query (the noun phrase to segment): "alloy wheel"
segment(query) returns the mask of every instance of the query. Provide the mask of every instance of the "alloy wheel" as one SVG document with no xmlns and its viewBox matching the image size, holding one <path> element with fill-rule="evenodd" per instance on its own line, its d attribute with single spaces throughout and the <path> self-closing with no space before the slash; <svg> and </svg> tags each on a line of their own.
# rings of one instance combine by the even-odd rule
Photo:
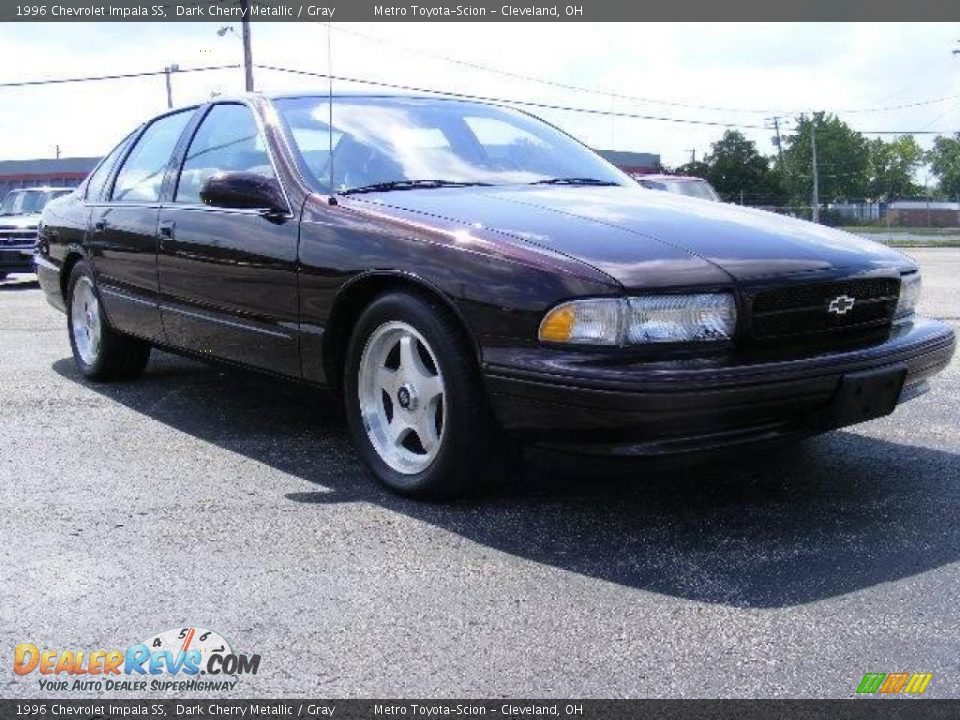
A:
<svg viewBox="0 0 960 720">
<path fill-rule="evenodd" d="M 433 350 L 423 336 L 408 323 L 392 321 L 381 325 L 372 332 L 364 347 L 359 366 L 358 396 L 364 428 L 370 441 L 380 458 L 396 472 L 409 475 L 420 473 L 429 468 L 443 444 L 446 421 L 446 386 Z"/>
<path fill-rule="evenodd" d="M 76 350 L 82 361 L 87 365 L 93 365 L 99 356 L 102 334 L 102 323 L 99 303 L 91 279 L 83 274 L 77 281 L 73 290 L 71 308 L 71 324 Z"/>
</svg>

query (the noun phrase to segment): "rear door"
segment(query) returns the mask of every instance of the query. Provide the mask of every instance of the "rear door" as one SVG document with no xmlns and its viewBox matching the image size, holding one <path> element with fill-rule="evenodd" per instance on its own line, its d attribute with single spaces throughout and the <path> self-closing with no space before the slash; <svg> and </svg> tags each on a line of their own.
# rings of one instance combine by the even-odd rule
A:
<svg viewBox="0 0 960 720">
<path fill-rule="evenodd" d="M 160 117 L 150 123 L 133 143 L 104 193 L 105 198 L 92 202 L 87 242 L 94 264 L 99 291 L 110 323 L 119 330 L 152 340 L 163 341 L 164 337 L 159 308 L 159 288 L 157 272 L 157 225 L 162 189 L 176 144 L 196 110 L 189 109 Z"/>
<path fill-rule="evenodd" d="M 221 103 L 210 106 L 187 147 L 171 203 L 165 203 L 160 212 L 159 272 L 163 321 L 170 342 L 184 348 L 292 376 L 300 376 L 297 276 L 298 219 L 289 204 L 285 217 L 269 216 L 258 210 L 217 208 L 203 204 L 199 193 L 205 181 L 214 174 L 235 171 L 260 174 L 279 182 L 268 145 L 253 110 L 241 103 Z"/>
</svg>

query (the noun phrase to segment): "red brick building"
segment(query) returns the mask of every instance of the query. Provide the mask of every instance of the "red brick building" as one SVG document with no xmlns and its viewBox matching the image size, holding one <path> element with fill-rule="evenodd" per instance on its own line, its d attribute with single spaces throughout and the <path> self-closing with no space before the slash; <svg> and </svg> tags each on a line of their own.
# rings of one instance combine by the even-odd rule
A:
<svg viewBox="0 0 960 720">
<path fill-rule="evenodd" d="M 660 158 L 658 154 L 651 153 L 613 150 L 594 150 L 603 158 L 625 172 L 632 174 L 648 174 L 661 172 Z"/>
<path fill-rule="evenodd" d="M 887 208 L 886 220 L 890 225 L 908 227 L 960 227 L 960 203 L 915 200 L 913 201 L 896 201 L 889 204 Z"/>
</svg>

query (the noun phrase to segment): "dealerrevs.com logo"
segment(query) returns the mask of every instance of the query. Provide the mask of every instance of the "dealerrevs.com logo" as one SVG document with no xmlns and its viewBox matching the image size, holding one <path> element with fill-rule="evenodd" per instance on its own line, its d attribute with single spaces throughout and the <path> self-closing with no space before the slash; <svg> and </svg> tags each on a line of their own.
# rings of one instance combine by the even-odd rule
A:
<svg viewBox="0 0 960 720">
<path fill-rule="evenodd" d="M 152 636 L 123 650 L 43 649 L 32 643 L 20 643 L 14 649 L 14 672 L 19 676 L 36 677 L 39 689 L 46 691 L 127 691 L 131 692 L 156 691 L 225 691 L 234 689 L 242 675 L 254 675 L 259 671 L 260 654 L 247 655 L 234 652 L 230 644 L 217 632 L 197 627 L 185 627 L 172 629 Z"/>
<path fill-rule="evenodd" d="M 933 673 L 920 673 L 899 672 L 895 673 L 866 673 L 856 690 L 857 694 L 874 694 L 878 693 L 888 695 L 900 694 L 915 695 L 923 694 L 933 677 Z"/>
</svg>

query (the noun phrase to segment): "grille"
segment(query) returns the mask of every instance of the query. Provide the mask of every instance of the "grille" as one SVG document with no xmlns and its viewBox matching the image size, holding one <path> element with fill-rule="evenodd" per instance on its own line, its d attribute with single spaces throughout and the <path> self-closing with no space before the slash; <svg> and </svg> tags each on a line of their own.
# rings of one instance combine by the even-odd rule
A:
<svg viewBox="0 0 960 720">
<path fill-rule="evenodd" d="M 755 340 L 819 338 L 830 337 L 841 341 L 866 330 L 887 329 L 891 324 L 899 293 L 899 279 L 875 278 L 869 279 L 799 285 L 760 291 L 752 299 L 752 313 L 751 336 Z M 834 300 L 845 296 L 854 300 L 853 306 L 842 314 L 829 312 L 828 308 Z"/>
<path fill-rule="evenodd" d="M 0 247 L 21 246 L 32 246 L 38 237 L 36 231 L 18 231 L 14 232 L 8 231 L 0 231 Z"/>
</svg>

